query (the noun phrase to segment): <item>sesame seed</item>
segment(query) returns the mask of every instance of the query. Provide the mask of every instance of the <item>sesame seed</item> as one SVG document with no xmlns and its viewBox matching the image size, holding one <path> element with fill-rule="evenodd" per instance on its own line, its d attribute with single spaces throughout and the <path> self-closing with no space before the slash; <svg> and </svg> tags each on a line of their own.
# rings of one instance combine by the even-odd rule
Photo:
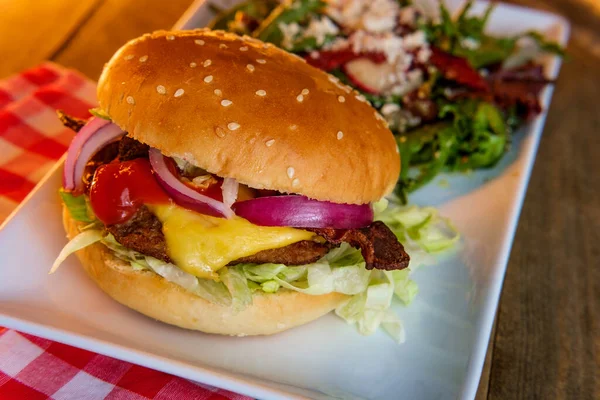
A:
<svg viewBox="0 0 600 400">
<path fill-rule="evenodd" d="M 340 140 L 344 137 L 342 136 L 344 136 L 342 131 L 338 131 L 337 134 L 337 139 Z"/>
<path fill-rule="evenodd" d="M 131 105 L 135 104 L 135 101 L 133 97 L 131 96 L 127 96 L 126 100 L 128 104 L 132 104 Z"/>
<path fill-rule="evenodd" d="M 257 93 L 255 94 L 262 97 L 266 96 L 266 91 L 264 90 L 258 90 L 254 93 Z"/>
<path fill-rule="evenodd" d="M 143 62 L 147 61 L 148 57 L 148 55 L 145 55 L 139 58 L 140 63 L 141 62 Z"/>
<path fill-rule="evenodd" d="M 266 62 L 266 60 L 262 59 L 257 59 L 256 62 L 258 62 L 260 64 L 265 64 Z"/>
<path fill-rule="evenodd" d="M 228 127 L 229 130 L 234 131 L 240 128 L 240 124 L 239 124 L 235 122 L 230 122 L 232 123 L 229 123 L 227 127 Z"/>
<path fill-rule="evenodd" d="M 198 65 L 194 62 L 192 62 L 188 65 L 192 68 L 194 68 Z"/>
<path fill-rule="evenodd" d="M 297 99 L 298 102 L 303 102 L 304 98 L 302 94 L 298 95 L 296 99 Z"/>
<path fill-rule="evenodd" d="M 225 99 L 221 101 L 221 105 L 225 107 L 227 107 L 231 105 L 232 103 L 232 101 Z"/>
<path fill-rule="evenodd" d="M 300 184 L 300 182 L 298 178 L 294 178 L 296 179 L 293 179 L 292 184 L 293 187 L 298 187 Z"/>
<path fill-rule="evenodd" d="M 340 79 L 332 75 L 328 75 L 328 77 L 329 81 L 333 83 L 337 83 L 339 80 Z"/>
<path fill-rule="evenodd" d="M 130 60 L 134 58 L 134 56 L 135 55 L 131 54 L 124 57 L 125 60 Z"/>
<path fill-rule="evenodd" d="M 223 138 L 226 134 L 224 129 L 218 126 L 214 128 L 214 131 L 216 136 Z"/>
<path fill-rule="evenodd" d="M 307 89 L 303 89 L 301 92 L 302 95 L 307 95 L 309 94 L 309 90 Z"/>
<path fill-rule="evenodd" d="M 248 49 L 248 47 L 247 46 L 243 46 L 238 49 L 241 51 L 247 51 Z"/>
<path fill-rule="evenodd" d="M 156 91 L 160 94 L 166 94 L 166 89 L 163 85 L 159 85 L 156 87 Z"/>
<path fill-rule="evenodd" d="M 291 130 L 295 130 L 297 129 L 297 125 L 293 124 L 289 126 L 290 131 Z"/>
<path fill-rule="evenodd" d="M 345 101 L 345 97 L 341 95 L 339 97 L 338 95 L 338 100 L 340 103 L 344 103 Z"/>
<path fill-rule="evenodd" d="M 180 89 L 182 88 L 178 89 L 177 89 L 174 94 L 174 97 L 179 97 L 183 95 L 184 93 L 184 89 Z"/>
<path fill-rule="evenodd" d="M 276 139 L 271 139 L 267 141 L 266 140 L 265 144 L 267 147 L 271 147 L 274 144 L 275 140 Z"/>
<path fill-rule="evenodd" d="M 399 148 L 397 145 L 395 149 L 397 154 L 401 153 L 400 152 Z"/>
<path fill-rule="evenodd" d="M 213 76 L 211 75 L 209 75 L 205 77 L 204 80 L 205 83 L 209 83 L 212 82 L 213 78 Z"/>
<path fill-rule="evenodd" d="M 360 102 L 365 102 L 366 100 L 366 98 L 362 95 L 358 94 L 360 95 L 357 95 L 355 96 L 357 100 L 362 101 Z"/>
<path fill-rule="evenodd" d="M 206 67 L 210 66 L 212 63 L 213 62 L 209 59 L 208 58 L 205 62 L 204 60 L 203 66 Z"/>
<path fill-rule="evenodd" d="M 174 40 L 175 38 L 175 36 L 173 35 L 170 35 L 166 36 L 166 39 L 169 40 Z"/>
<path fill-rule="evenodd" d="M 291 179 L 293 178 L 295 173 L 295 169 L 291 166 L 287 168 L 287 176 Z"/>
<path fill-rule="evenodd" d="M 200 45 L 204 45 L 205 43 L 205 41 L 200 39 L 198 39 L 194 41 L 196 43 L 194 44 Z"/>
<path fill-rule="evenodd" d="M 253 72 L 255 69 L 255 67 L 251 64 L 247 64 L 246 68 L 251 72 Z"/>
<path fill-rule="evenodd" d="M 218 89 L 215 89 L 214 92 L 215 95 L 220 96 L 222 95 L 222 91 Z"/>
<path fill-rule="evenodd" d="M 222 43 L 222 44 L 219 45 L 219 48 L 224 49 L 229 47 L 227 45 Z"/>
</svg>

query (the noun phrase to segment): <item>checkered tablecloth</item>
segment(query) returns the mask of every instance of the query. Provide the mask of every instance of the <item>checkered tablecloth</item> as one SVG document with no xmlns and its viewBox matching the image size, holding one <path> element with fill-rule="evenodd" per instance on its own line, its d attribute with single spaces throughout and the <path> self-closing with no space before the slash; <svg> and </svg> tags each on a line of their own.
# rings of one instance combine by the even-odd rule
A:
<svg viewBox="0 0 600 400">
<path fill-rule="evenodd" d="M 130 400 L 165 399 L 248 400 L 248 397 L 193 382 L 167 374 L 59 343 L 0 327 L 0 400 L 77 399 L 126 399 Z M 61 109 L 71 115 L 81 118 L 87 118 L 89 109 L 96 104 L 95 84 L 78 73 L 50 63 L 46 63 L 0 82 L 0 224 L 66 150 L 73 135 L 72 131 L 63 127 L 56 117 L 55 109 Z"/>
</svg>

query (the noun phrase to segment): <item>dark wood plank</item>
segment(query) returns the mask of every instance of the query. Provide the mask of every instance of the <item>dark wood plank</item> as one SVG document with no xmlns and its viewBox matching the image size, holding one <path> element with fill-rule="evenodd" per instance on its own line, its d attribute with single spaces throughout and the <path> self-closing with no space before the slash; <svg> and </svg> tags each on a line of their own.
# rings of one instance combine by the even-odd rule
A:
<svg viewBox="0 0 600 400">
<path fill-rule="evenodd" d="M 496 339 L 493 351 L 489 391 L 489 399 L 600 399 L 600 214 L 600 105 L 597 98 L 600 93 L 600 79 L 597 71 L 600 64 L 600 2 L 551 0 L 518 2 L 551 9 L 567 16 L 575 24 L 569 49 L 570 61 L 564 65 L 559 79 L 523 210 L 510 261 L 499 310 Z"/>
<path fill-rule="evenodd" d="M 60 64 L 78 69 L 92 79 L 97 80 L 104 64 L 120 46 L 129 40 L 145 33 L 160 29 L 169 29 L 190 5 L 193 0 L 107 0 L 102 3 L 93 15 L 53 59 Z"/>
<path fill-rule="evenodd" d="M 51 57 L 88 17 L 93 13 L 99 0 L 72 0 L 50 1 L 30 0 L 0 1 L 0 47 L 2 54 L 0 65 L 0 79 L 6 76 L 35 65 Z"/>
<path fill-rule="evenodd" d="M 496 316 L 490 338 L 487 351 L 484 365 L 480 379 L 478 390 L 476 394 L 476 400 L 485 400 L 488 398 L 489 386 L 491 371 L 493 355 L 493 351 L 495 343 L 495 336 L 497 324 L 497 318 Z"/>
</svg>

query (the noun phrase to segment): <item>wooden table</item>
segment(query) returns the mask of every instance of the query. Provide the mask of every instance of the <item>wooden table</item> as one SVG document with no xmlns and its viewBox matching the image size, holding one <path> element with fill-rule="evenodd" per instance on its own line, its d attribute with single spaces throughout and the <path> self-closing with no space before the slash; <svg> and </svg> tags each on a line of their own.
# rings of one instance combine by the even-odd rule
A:
<svg viewBox="0 0 600 400">
<path fill-rule="evenodd" d="M 518 3 L 551 10 L 564 15 L 574 23 L 569 50 L 571 60 L 564 65 L 559 79 L 513 247 L 499 310 L 478 397 L 492 399 L 600 399 L 600 0 L 525 0 Z M 122 43 L 145 32 L 172 26 L 190 4 L 191 0 L 2 0 L 0 4 L 0 78 L 49 59 L 81 71 L 92 79 L 97 79 L 104 63 Z"/>
</svg>

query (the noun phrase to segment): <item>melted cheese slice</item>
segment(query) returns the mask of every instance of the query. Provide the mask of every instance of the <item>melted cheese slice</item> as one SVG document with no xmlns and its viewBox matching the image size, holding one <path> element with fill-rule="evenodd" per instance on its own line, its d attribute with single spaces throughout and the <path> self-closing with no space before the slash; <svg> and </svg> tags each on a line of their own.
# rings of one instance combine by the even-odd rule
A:
<svg viewBox="0 0 600 400">
<path fill-rule="evenodd" d="M 257 226 L 242 218 L 236 217 L 231 219 L 217 218 L 201 214 L 173 205 L 147 205 L 162 223 L 167 246 L 167 253 L 177 266 L 187 272 L 201 278 L 217 279 L 216 271 L 234 260 L 266 250 L 283 247 L 304 240 L 309 240 L 314 237 L 313 233 L 298 229 L 286 227 L 269 227 Z"/>
</svg>

